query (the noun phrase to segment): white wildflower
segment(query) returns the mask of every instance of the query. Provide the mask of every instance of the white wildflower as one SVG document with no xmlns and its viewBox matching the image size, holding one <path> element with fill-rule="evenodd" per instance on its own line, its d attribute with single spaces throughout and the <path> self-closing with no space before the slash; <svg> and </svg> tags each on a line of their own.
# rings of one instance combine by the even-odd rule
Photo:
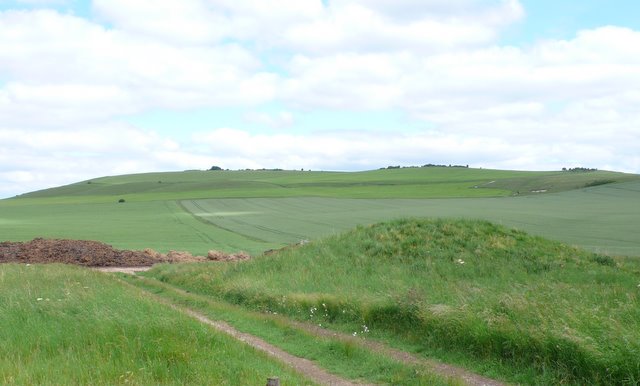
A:
<svg viewBox="0 0 640 386">
<path fill-rule="evenodd" d="M 44 299 L 40 297 L 36 299 L 38 300 L 36 301 L 41 301 Z"/>
</svg>

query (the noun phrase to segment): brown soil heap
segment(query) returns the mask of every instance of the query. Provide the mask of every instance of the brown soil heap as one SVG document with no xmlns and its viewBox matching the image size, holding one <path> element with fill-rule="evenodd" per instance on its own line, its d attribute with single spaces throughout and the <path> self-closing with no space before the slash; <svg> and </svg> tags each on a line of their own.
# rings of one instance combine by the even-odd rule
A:
<svg viewBox="0 0 640 386">
<path fill-rule="evenodd" d="M 165 255 L 150 249 L 139 251 L 118 250 L 109 245 L 95 241 L 90 241 L 37 238 L 28 242 L 0 242 L 0 263 L 63 263 L 97 267 L 131 267 L 150 266 L 157 263 L 166 262 L 187 262 L 204 261 L 205 257 L 193 256 L 187 252 L 180 252 L 172 251 Z"/>
<path fill-rule="evenodd" d="M 219 251 L 214 250 L 210 250 L 207 255 L 207 259 L 213 261 L 236 261 L 248 260 L 252 257 L 245 252 L 241 252 L 229 254 Z"/>
</svg>

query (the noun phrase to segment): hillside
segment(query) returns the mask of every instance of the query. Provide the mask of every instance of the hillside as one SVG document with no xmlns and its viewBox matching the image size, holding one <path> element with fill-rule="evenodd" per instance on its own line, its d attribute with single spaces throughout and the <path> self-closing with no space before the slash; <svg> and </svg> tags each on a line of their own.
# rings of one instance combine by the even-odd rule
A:
<svg viewBox="0 0 640 386">
<path fill-rule="evenodd" d="M 640 176 L 608 171 L 576 172 L 547 172 L 517 171 L 465 168 L 428 167 L 419 168 L 390 169 L 358 172 L 265 171 L 192 171 L 138 174 L 98 178 L 60 187 L 24 194 L 18 198 L 49 198 L 57 202 L 107 202 L 116 197 L 139 201 L 173 199 L 275 197 L 295 197 L 306 196 L 344 198 L 438 198 L 461 197 L 488 197 L 531 194 L 537 192 L 560 192 L 599 184 L 638 180 Z"/>
<path fill-rule="evenodd" d="M 413 345 L 419 351 L 448 358 L 461 356 L 491 363 L 506 363 L 524 374 L 534 371 L 542 383 L 597 384 L 632 384 L 640 380 L 640 309 L 637 304 L 640 262 L 632 259 L 614 259 L 482 221 L 422 220 L 398 220 L 364 227 L 244 263 L 231 265 L 159 266 L 146 275 L 193 292 L 223 299 L 250 308 L 279 313 L 344 330 Z"/>
<path fill-rule="evenodd" d="M 531 172 L 457 168 L 428 167 L 346 173 L 297 171 L 200 171 L 141 174 L 98 178 L 62 187 L 35 192 L 12 199 L 0 200 L 0 241 L 27 241 L 37 237 L 102 241 L 120 249 L 139 250 L 150 248 L 165 253 L 171 250 L 184 250 L 196 255 L 205 255 L 210 248 L 232 252 L 242 250 L 255 254 L 305 240 L 312 240 L 362 225 L 405 216 L 469 218 L 483 218 L 607 254 L 640 255 L 640 243 L 634 230 L 640 228 L 640 210 L 637 201 L 640 194 L 640 176 L 606 171 L 578 172 Z"/>
</svg>

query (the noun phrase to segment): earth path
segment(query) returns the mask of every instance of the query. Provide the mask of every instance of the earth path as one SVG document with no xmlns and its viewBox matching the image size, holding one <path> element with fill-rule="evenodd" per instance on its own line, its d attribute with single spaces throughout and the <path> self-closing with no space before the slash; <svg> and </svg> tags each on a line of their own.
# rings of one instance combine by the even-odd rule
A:
<svg viewBox="0 0 640 386">
<path fill-rule="evenodd" d="M 241 332 L 225 322 L 219 321 L 214 321 L 199 313 L 192 310 L 170 305 L 203 323 L 212 326 L 217 330 L 225 333 L 257 349 L 262 351 L 294 368 L 297 371 L 318 383 L 324 385 L 340 386 L 365 385 L 358 383 L 354 383 L 330 373 L 318 366 L 310 360 L 294 356 L 275 346 L 255 336 Z"/>
<path fill-rule="evenodd" d="M 225 322 L 212 320 L 200 313 L 185 307 L 174 304 L 168 300 L 158 295 L 145 291 L 145 292 L 157 301 L 168 306 L 193 318 L 204 324 L 211 326 L 215 329 L 251 346 L 288 365 L 300 373 L 317 383 L 322 385 L 335 386 L 370 386 L 369 384 L 355 383 L 330 373 L 318 366 L 313 362 L 307 359 L 294 356 L 279 348 L 253 335 L 241 332 Z M 124 270 L 118 270 L 117 272 L 135 274 L 135 272 L 128 272 Z M 133 286 L 131 284 L 124 282 L 126 285 Z"/>
<path fill-rule="evenodd" d="M 337 332 L 312 325 L 287 319 L 292 326 L 318 336 L 348 341 L 367 348 L 373 351 L 384 354 L 402 363 L 425 366 L 438 375 L 459 380 L 470 386 L 506 386 L 507 384 L 469 371 L 463 368 L 419 357 L 410 353 L 389 347 L 380 342 L 358 339 L 348 334 Z M 354 383 L 330 373 L 314 364 L 312 361 L 294 356 L 275 346 L 253 335 L 241 332 L 225 322 L 212 320 L 200 313 L 185 307 L 176 305 L 163 297 L 147 292 L 153 298 L 210 326 L 258 349 L 277 359 L 286 363 L 301 373 L 320 384 L 336 386 L 341 385 L 365 385 L 360 383 Z M 199 296 L 168 284 L 162 284 L 183 296 Z"/>
</svg>

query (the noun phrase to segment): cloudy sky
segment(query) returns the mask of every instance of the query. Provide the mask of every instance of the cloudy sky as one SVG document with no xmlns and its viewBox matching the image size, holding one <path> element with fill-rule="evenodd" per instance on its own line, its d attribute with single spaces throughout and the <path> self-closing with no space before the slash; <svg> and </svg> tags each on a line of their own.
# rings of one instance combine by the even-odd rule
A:
<svg viewBox="0 0 640 386">
<path fill-rule="evenodd" d="M 365 170 L 388 165 L 461 164 L 487 168 L 545 170 L 579 166 L 640 173 L 640 17 L 640 1 L 634 0 L 155 0 L 0 0 L 0 198 L 99 176 L 139 172 L 202 169 L 217 165 L 227 168 L 282 168 L 324 170 Z"/>
</svg>

